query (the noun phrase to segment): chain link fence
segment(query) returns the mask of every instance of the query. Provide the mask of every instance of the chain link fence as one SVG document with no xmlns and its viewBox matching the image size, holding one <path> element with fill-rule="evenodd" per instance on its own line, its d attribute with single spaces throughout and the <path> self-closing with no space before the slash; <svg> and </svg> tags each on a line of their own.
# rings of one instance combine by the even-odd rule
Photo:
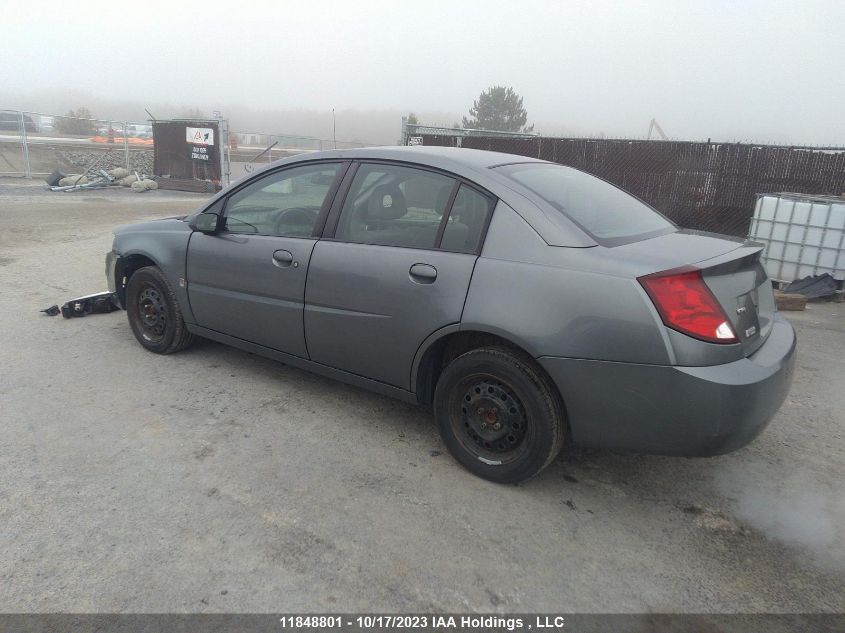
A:
<svg viewBox="0 0 845 633">
<path fill-rule="evenodd" d="M 54 115 L 11 110 L 0 110 L 0 175 L 32 177 L 49 175 L 55 170 L 71 173 L 80 173 L 93 165 L 95 169 L 120 167 L 149 174 L 153 168 L 153 150 L 152 129 L 150 124 Z"/>
<path fill-rule="evenodd" d="M 295 154 L 333 149 L 346 149 L 375 145 L 364 141 L 338 141 L 334 139 L 323 139 L 315 137 L 280 133 L 273 133 L 232 131 L 229 137 L 229 151 L 231 159 L 231 181 L 236 180 L 254 171 L 265 164 Z"/>
<path fill-rule="evenodd" d="M 642 199 L 683 227 L 743 237 L 747 235 L 757 193 L 786 192 L 845 196 L 845 147 L 778 146 L 757 144 L 542 137 L 534 135 L 440 128 L 403 123 L 403 143 L 462 147 L 502 152 L 542 159 L 577 168 L 607 180 Z"/>
<path fill-rule="evenodd" d="M 121 167 L 144 174 L 154 174 L 154 142 L 151 122 L 142 123 L 46 114 L 14 110 L 0 110 L 0 176 L 36 177 L 47 176 L 56 170 L 66 173 L 81 173 L 90 167 L 94 170 Z M 348 141 L 282 133 L 250 132 L 228 130 L 228 120 L 218 119 L 221 124 L 221 142 L 223 146 L 223 186 L 253 172 L 264 164 L 295 154 L 336 148 L 341 149 L 374 145 L 365 141 Z"/>
</svg>

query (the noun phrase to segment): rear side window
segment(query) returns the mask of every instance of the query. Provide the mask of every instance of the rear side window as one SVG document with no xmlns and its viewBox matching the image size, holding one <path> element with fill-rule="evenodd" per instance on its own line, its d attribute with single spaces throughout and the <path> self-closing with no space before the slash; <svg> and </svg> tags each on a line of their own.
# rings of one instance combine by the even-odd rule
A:
<svg viewBox="0 0 845 633">
<path fill-rule="evenodd" d="M 541 163 L 537 164 L 514 164 L 497 168 L 502 172 L 537 195 L 574 222 L 598 242 L 610 245 L 632 241 L 674 231 L 676 227 L 662 215 L 635 197 L 601 179 L 570 167 Z"/>
<path fill-rule="evenodd" d="M 428 249 L 435 247 L 439 227 L 455 180 L 437 173 L 395 165 L 362 164 L 358 170 L 345 201 L 341 214 L 335 238 L 347 242 Z"/>
</svg>

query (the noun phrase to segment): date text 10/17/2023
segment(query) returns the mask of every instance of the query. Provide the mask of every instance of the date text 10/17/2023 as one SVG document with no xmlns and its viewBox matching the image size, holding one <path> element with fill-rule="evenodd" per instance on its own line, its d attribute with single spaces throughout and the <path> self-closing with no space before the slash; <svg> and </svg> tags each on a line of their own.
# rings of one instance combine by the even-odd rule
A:
<svg viewBox="0 0 845 633">
<path fill-rule="evenodd" d="M 279 620 L 282 628 L 302 629 L 307 628 L 324 629 L 329 628 L 362 630 L 371 629 L 426 629 L 430 628 L 464 630 L 468 631 L 498 629 L 509 631 L 562 629 L 566 626 L 564 617 L 559 615 L 541 615 L 530 618 L 498 616 L 462 615 L 360 615 L 350 616 L 328 615 L 309 615 L 293 616 L 282 616 Z"/>
</svg>

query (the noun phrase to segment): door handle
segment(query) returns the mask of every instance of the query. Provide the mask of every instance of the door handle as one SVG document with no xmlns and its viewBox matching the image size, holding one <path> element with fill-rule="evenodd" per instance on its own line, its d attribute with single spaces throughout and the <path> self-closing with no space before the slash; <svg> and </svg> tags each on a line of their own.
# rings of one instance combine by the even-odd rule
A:
<svg viewBox="0 0 845 633">
<path fill-rule="evenodd" d="M 294 257 L 292 253 L 286 250 L 277 250 L 273 253 L 272 258 L 273 264 L 279 267 L 289 267 L 293 262 Z"/>
<path fill-rule="evenodd" d="M 417 283 L 424 284 L 431 284 L 436 280 L 437 274 L 436 268 L 427 264 L 418 263 L 411 266 L 409 273 L 411 280 Z"/>
</svg>

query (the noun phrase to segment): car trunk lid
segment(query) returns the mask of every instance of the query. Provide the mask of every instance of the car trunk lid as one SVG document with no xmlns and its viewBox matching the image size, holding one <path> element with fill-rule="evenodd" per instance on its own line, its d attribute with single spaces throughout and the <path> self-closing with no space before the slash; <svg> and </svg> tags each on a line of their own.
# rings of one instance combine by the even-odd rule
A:
<svg viewBox="0 0 845 633">
<path fill-rule="evenodd" d="M 750 243 L 726 254 L 694 263 L 701 270 L 703 279 L 723 308 L 734 329 L 746 356 L 754 353 L 766 339 L 771 331 L 775 309 L 775 305 L 771 283 L 760 261 L 763 246 Z"/>
<path fill-rule="evenodd" d="M 736 238 L 689 230 L 681 230 L 676 232 L 611 248 L 615 255 L 638 259 L 644 273 L 651 274 L 691 266 L 700 270 L 704 282 L 721 307 L 734 330 L 745 356 L 753 354 L 767 338 L 771 330 L 775 307 L 771 283 L 760 261 L 763 245 Z"/>
</svg>

